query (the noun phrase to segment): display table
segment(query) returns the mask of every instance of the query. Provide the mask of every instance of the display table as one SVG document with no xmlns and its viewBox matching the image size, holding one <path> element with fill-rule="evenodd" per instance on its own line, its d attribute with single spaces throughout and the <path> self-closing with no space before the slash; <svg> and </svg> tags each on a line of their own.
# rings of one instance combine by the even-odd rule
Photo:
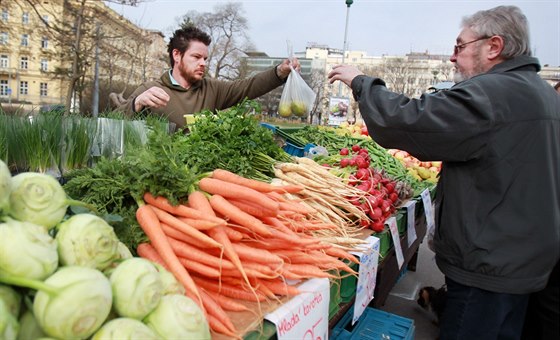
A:
<svg viewBox="0 0 560 340">
<path fill-rule="evenodd" d="M 376 286 L 373 301 L 368 305 L 372 307 L 378 307 L 383 306 L 390 292 L 403 270 L 416 271 L 416 266 L 419 247 L 426 234 L 426 222 L 424 215 L 416 216 L 415 223 L 417 238 L 408 248 L 408 238 L 406 233 L 400 238 L 401 244 L 401 248 L 403 249 L 404 263 L 401 269 L 398 268 L 397 260 L 394 247 L 392 247 L 384 259 L 380 263 L 378 268 Z"/>
<path fill-rule="evenodd" d="M 394 286 L 403 270 L 416 271 L 417 258 L 419 247 L 425 236 L 427 230 L 426 219 L 422 209 L 416 209 L 415 218 L 415 227 L 417 238 L 408 248 L 408 238 L 407 233 L 400 237 L 401 248 L 403 251 L 404 262 L 402 268 L 399 270 L 394 246 L 391 247 L 383 259 L 379 260 L 374 298 L 369 305 L 371 307 L 378 307 L 383 306 L 390 292 Z M 331 330 L 352 306 L 354 302 L 353 298 L 348 302 L 342 303 L 338 311 L 329 321 L 329 325 Z M 421 203 L 416 206 L 422 206 Z"/>
</svg>

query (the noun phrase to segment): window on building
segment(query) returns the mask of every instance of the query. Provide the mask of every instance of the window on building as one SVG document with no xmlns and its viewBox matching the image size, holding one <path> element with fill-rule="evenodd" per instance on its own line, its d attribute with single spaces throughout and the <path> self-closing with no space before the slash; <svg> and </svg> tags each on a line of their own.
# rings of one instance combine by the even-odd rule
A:
<svg viewBox="0 0 560 340">
<path fill-rule="evenodd" d="M 29 46 L 29 35 L 27 34 L 22 34 L 21 39 L 21 46 Z"/>
<path fill-rule="evenodd" d="M 8 42 L 8 33 L 6 32 L 0 32 L 0 45 L 6 45 Z"/>
<path fill-rule="evenodd" d="M 28 69 L 29 58 L 27 56 L 23 56 L 22 58 L 21 56 L 20 63 L 20 69 Z"/>
<path fill-rule="evenodd" d="M 48 48 L 48 44 L 49 40 L 48 37 L 42 37 L 41 44 L 41 48 L 46 49 Z"/>
<path fill-rule="evenodd" d="M 22 15 L 22 23 L 24 24 L 28 24 L 29 22 L 29 14 L 28 12 L 24 12 Z"/>
<path fill-rule="evenodd" d="M 0 55 L 0 68 L 8 68 L 9 66 L 9 56 L 7 55 Z"/>
<path fill-rule="evenodd" d="M 48 94 L 48 84 L 43 82 L 41 82 L 40 85 L 40 96 L 46 97 Z"/>
<path fill-rule="evenodd" d="M 28 81 L 20 81 L 19 84 L 19 94 L 22 95 L 27 95 L 28 93 Z"/>
<path fill-rule="evenodd" d="M 41 59 L 40 64 L 40 70 L 45 72 L 48 71 L 48 60 L 46 59 Z"/>
<path fill-rule="evenodd" d="M 3 22 L 7 22 L 9 19 L 9 14 L 7 9 L 2 9 L 1 18 L 1 19 Z"/>
<path fill-rule="evenodd" d="M 0 96 L 5 96 L 9 95 L 8 86 L 8 80 L 0 80 Z"/>
</svg>

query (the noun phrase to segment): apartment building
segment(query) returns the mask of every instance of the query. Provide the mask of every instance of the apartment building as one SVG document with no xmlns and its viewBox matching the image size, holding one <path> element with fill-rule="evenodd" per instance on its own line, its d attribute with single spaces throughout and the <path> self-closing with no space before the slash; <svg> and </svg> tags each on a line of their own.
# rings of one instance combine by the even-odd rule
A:
<svg viewBox="0 0 560 340">
<path fill-rule="evenodd" d="M 544 65 L 539 73 L 541 77 L 542 78 L 548 82 L 551 86 L 553 86 L 559 82 L 560 82 L 560 66 L 554 66 Z"/>
<path fill-rule="evenodd" d="M 161 32 L 141 29 L 108 7 L 101 1 L 54 0 L 40 1 L 33 7 L 25 0 L 0 1 L 0 101 L 5 111 L 37 112 L 41 107 L 59 105 L 64 105 L 70 94 L 74 100 L 72 104 L 79 108 L 80 100 L 93 92 L 92 86 L 97 64 L 99 81 L 105 86 L 120 83 L 130 84 L 132 88 L 145 81 L 157 78 L 167 66 L 166 43 Z M 73 74 L 76 78 L 72 93 L 68 90 Z M 82 19 L 78 25 L 77 17 Z"/>
<path fill-rule="evenodd" d="M 54 16 L 62 17 L 62 7 L 52 7 L 40 18 L 36 17 L 30 8 L 22 7 L 13 2 L 1 2 L 0 9 L 0 100 L 14 105 L 25 104 L 53 104 L 60 103 L 62 99 L 61 94 L 63 83 L 62 79 L 52 79 L 48 75 L 49 71 L 59 67 L 61 61 L 57 57 L 56 47 L 51 37 L 46 34 L 42 20 L 48 23 L 55 19 Z"/>
</svg>

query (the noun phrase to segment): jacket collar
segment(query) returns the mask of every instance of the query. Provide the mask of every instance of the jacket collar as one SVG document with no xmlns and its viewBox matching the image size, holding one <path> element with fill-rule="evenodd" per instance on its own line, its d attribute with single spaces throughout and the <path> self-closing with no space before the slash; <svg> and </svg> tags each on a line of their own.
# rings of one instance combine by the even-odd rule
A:
<svg viewBox="0 0 560 340">
<path fill-rule="evenodd" d="M 171 69 L 165 72 L 164 72 L 160 78 L 160 79 L 164 85 L 174 90 L 176 90 L 182 92 L 188 92 L 186 91 L 190 90 L 183 87 L 171 78 Z M 200 87 L 202 83 L 202 80 L 193 84 L 190 89 L 192 90 Z"/>
<path fill-rule="evenodd" d="M 505 72 L 520 68 L 533 68 L 538 73 L 541 69 L 540 63 L 539 63 L 538 59 L 530 56 L 523 55 L 521 56 L 515 57 L 511 59 L 506 60 L 492 67 L 487 73 L 494 73 Z"/>
</svg>

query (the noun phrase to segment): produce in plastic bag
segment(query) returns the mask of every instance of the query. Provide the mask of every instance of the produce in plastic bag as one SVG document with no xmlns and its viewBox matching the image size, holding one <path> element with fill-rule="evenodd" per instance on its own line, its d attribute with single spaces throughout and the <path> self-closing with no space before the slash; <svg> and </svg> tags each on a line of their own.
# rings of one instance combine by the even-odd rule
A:
<svg viewBox="0 0 560 340">
<path fill-rule="evenodd" d="M 282 93 L 278 109 L 278 114 L 282 117 L 286 118 L 294 115 L 300 117 L 305 117 L 312 107 L 316 97 L 316 95 L 297 71 L 291 66 L 291 71 L 288 77 Z M 291 42 L 287 41 L 288 54 L 291 61 L 293 58 L 293 48 Z"/>
<path fill-rule="evenodd" d="M 305 117 L 310 110 L 315 100 L 316 95 L 301 76 L 295 69 L 291 68 L 291 71 L 288 77 L 282 93 L 278 109 L 278 114 L 282 117 L 289 117 L 293 115 L 300 117 Z"/>
</svg>

